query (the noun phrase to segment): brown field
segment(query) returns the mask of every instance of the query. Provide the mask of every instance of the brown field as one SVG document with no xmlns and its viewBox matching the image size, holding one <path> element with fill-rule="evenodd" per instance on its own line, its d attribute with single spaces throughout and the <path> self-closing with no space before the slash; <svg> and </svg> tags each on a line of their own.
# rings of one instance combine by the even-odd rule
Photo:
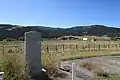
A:
<svg viewBox="0 0 120 80">
<path fill-rule="evenodd" d="M 47 41 L 43 41 L 41 42 L 42 46 L 42 55 L 49 53 L 56 54 L 60 53 L 63 60 L 76 59 L 76 58 L 89 57 L 96 56 L 111 55 L 119 55 L 120 49 L 120 41 L 96 41 L 92 42 L 86 41 L 82 41 L 68 40 L 62 41 L 64 40 L 45 40 Z M 7 42 L 2 42 L 4 41 L 0 42 L 0 53 L 22 53 L 23 55 L 24 51 L 24 45 L 23 47 L 24 42 L 17 41 Z"/>
<path fill-rule="evenodd" d="M 50 74 L 53 74 L 54 70 L 58 69 L 55 66 L 57 62 L 57 55 L 58 53 L 61 54 L 61 60 L 66 61 L 64 60 L 69 60 L 80 59 L 93 57 L 102 56 L 111 56 L 120 55 L 120 42 L 118 41 L 97 41 L 93 42 L 85 41 L 66 40 L 67 41 L 57 40 L 51 40 L 47 41 L 42 41 L 42 63 L 45 68 L 47 68 Z M 23 42 L 16 41 L 12 42 L 14 41 L 10 42 L 0 42 L 0 53 L 19 53 L 23 54 L 24 52 Z M 117 78 L 115 80 L 119 79 L 119 77 L 115 77 Z M 50 66 L 48 68 L 48 65 L 52 65 Z M 112 80 L 114 80 L 113 78 Z"/>
</svg>

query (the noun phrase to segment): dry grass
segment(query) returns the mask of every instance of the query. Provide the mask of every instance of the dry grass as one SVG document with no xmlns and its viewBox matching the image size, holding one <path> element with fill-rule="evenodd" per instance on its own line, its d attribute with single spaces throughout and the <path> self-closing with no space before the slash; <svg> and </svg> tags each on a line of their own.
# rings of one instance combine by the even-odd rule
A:
<svg viewBox="0 0 120 80">
<path fill-rule="evenodd" d="M 42 54 L 42 64 L 45 69 L 46 69 L 49 76 L 50 77 L 57 73 L 57 55 L 55 54 L 45 53 L 47 54 Z"/>
<path fill-rule="evenodd" d="M 41 42 L 43 43 L 41 44 L 81 44 L 82 43 L 83 44 L 87 44 L 91 42 L 89 41 L 85 41 L 73 40 L 46 40 Z M 99 44 L 111 43 L 111 44 L 114 43 L 119 43 L 120 41 L 95 41 L 92 43 L 101 43 Z"/>
<path fill-rule="evenodd" d="M 58 72 L 58 65 L 57 67 L 58 62 L 57 64 L 58 60 L 57 62 L 58 58 L 58 55 L 55 53 L 56 54 L 52 53 L 53 54 L 49 53 L 45 53 L 47 54 L 42 54 L 42 63 L 43 67 L 47 70 L 48 75 L 51 80 L 58 80 L 60 78 L 60 80 L 63 80 L 61 78 L 65 78 L 65 80 L 67 76 L 68 75 L 59 70 Z"/>
<path fill-rule="evenodd" d="M 88 62 L 83 62 L 85 63 L 80 64 L 80 66 L 85 68 L 91 71 L 99 67 L 98 66 L 98 65 L 93 64 Z"/>
<path fill-rule="evenodd" d="M 23 69 L 24 64 L 22 60 L 17 54 L 17 56 L 14 54 L 10 54 L 12 55 L 4 55 L 0 56 L 1 57 L 3 58 L 0 58 L 0 59 L 4 60 L 0 63 L 0 71 L 4 71 L 8 74 L 5 75 L 5 77 L 8 76 L 11 78 L 9 79 L 6 78 L 5 80 L 22 80 L 24 72 L 23 70 L 24 68 Z M 113 53 L 109 51 L 101 51 L 91 52 L 87 51 L 87 52 L 78 51 L 75 51 L 71 52 L 66 52 L 61 53 L 61 60 L 64 60 L 62 61 L 66 60 L 79 59 L 92 57 L 103 56 L 116 55 L 120 55 L 120 52 Z M 45 53 L 43 54 L 42 55 L 42 64 L 43 66 L 47 71 L 49 75 L 49 76 L 53 76 L 56 72 L 57 74 L 57 53 L 53 54 L 55 53 Z M 55 43 L 53 43 L 49 41 L 47 42 L 41 42 L 44 44 L 52 43 L 52 44 L 56 43 L 56 44 L 60 43 L 58 44 L 68 44 L 75 43 L 79 43 L 79 44 L 83 42 L 78 41 L 79 42 L 73 41 L 74 42 L 69 41 L 68 43 L 68 41 L 64 42 L 65 41 L 61 42 L 62 41 L 58 42 L 57 42 L 52 41 Z M 103 75 L 105 74 L 101 72 L 99 72 L 103 70 L 98 71 L 100 70 L 98 70 L 94 69 L 94 72 L 99 75 Z M 91 70 L 94 67 L 95 68 L 95 65 L 91 65 L 93 66 L 87 66 L 92 68 L 90 68 Z M 90 42 L 84 42 L 84 43 L 88 44 Z M 13 43 L 11 42 L 11 44 L 15 44 Z M 104 44 L 103 41 L 102 44 Z M 4 66 L 3 64 L 4 62 Z M 88 63 L 87 65 L 89 65 Z M 108 73 L 104 73 L 106 74 Z M 8 72 L 10 73 L 7 73 Z"/>
<path fill-rule="evenodd" d="M 105 77 L 106 78 L 111 77 L 109 76 L 110 74 L 106 72 L 104 72 L 104 71 L 100 66 L 100 65 L 93 63 L 87 62 L 83 62 L 85 63 L 80 64 L 80 66 L 85 68 L 89 70 L 90 71 L 91 71 L 97 75 L 97 76 L 101 77 Z"/>
<path fill-rule="evenodd" d="M 31 79 L 28 77 L 30 77 L 28 73 L 25 72 L 25 67 L 26 65 L 23 58 L 20 54 L 0 54 L 0 71 L 1 71 L 5 72 L 4 79 L 7 80 L 22 80 Z"/>
</svg>

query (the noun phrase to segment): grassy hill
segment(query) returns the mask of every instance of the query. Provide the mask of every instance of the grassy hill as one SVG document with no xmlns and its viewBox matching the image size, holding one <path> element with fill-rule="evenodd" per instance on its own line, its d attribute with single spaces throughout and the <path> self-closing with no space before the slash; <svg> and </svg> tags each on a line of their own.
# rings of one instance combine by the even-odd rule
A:
<svg viewBox="0 0 120 80">
<path fill-rule="evenodd" d="M 106 35 L 111 37 L 120 36 L 120 28 L 110 27 L 109 27 L 102 25 L 97 25 L 81 26 L 76 26 L 69 28 L 64 28 L 66 29 L 60 28 L 55 28 L 40 26 L 22 26 L 18 25 L 4 24 L 0 24 L 0 37 L 2 38 L 6 38 L 6 37 L 18 39 L 19 37 L 23 37 L 25 32 L 32 31 L 37 31 L 42 33 L 42 37 L 45 38 L 54 38 L 58 37 L 71 35 L 74 36 L 84 36 L 82 35 L 91 36 L 101 36 Z"/>
</svg>

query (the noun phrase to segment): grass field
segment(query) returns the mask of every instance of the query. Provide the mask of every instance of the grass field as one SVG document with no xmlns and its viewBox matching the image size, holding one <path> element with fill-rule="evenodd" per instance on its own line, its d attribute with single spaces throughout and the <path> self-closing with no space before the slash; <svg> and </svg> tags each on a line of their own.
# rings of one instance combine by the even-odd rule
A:
<svg viewBox="0 0 120 80">
<path fill-rule="evenodd" d="M 68 60 L 82 58 L 86 58 L 100 56 L 107 56 L 120 55 L 120 48 L 117 48 L 119 49 L 116 48 L 114 44 L 120 44 L 120 41 L 97 41 L 91 42 L 87 41 L 83 41 L 69 40 L 64 40 L 66 41 L 60 40 L 51 40 L 47 41 L 48 40 L 42 42 L 43 45 L 46 45 L 44 44 L 49 45 L 47 44 L 52 45 L 56 45 L 54 44 L 59 45 L 63 45 L 63 44 L 67 46 L 64 46 L 65 50 L 64 48 L 64 53 L 61 46 L 58 46 L 58 50 L 59 48 L 58 52 L 52 52 L 50 53 L 60 53 L 61 55 L 61 59 L 64 60 Z M 103 45 L 102 47 L 104 48 L 101 48 L 100 52 L 99 50 L 93 51 L 89 51 L 88 48 L 83 48 L 87 50 L 83 51 L 81 50 L 77 50 L 73 47 L 76 47 L 74 46 L 75 45 L 71 46 L 71 51 L 69 45 L 72 44 L 84 44 L 84 46 L 89 44 L 93 44 L 91 43 L 96 44 L 102 44 L 100 45 L 104 44 L 102 45 L 107 44 L 112 44 L 111 49 L 107 49 L 107 46 L 105 49 Z M 49 46 L 53 49 L 50 50 L 55 50 L 56 49 L 55 46 Z M 113 50 L 116 49 L 118 50 Z M 62 51 L 59 51 L 60 50 Z"/>
<path fill-rule="evenodd" d="M 92 42 L 90 41 L 86 41 L 72 40 L 46 40 L 41 42 L 43 43 L 41 44 L 79 44 L 84 43 L 82 44 L 94 43 L 98 43 L 102 44 L 107 43 L 120 43 L 120 41 L 96 41 Z"/>
<path fill-rule="evenodd" d="M 115 50 L 119 51 L 120 49 L 120 41 L 95 41 L 93 42 L 85 41 L 69 40 L 63 40 L 65 41 L 61 40 L 45 40 L 47 41 L 43 41 L 41 42 L 42 46 L 42 53 L 55 53 L 62 52 L 60 53 L 64 52 L 68 52 L 79 51 L 92 51 L 90 50 L 95 51 L 107 51 L 105 50 L 109 51 L 111 50 L 113 51 L 117 51 Z M 11 41 L 13 42 L 0 42 L 0 50 L 4 49 L 3 48 L 3 46 L 4 46 L 6 50 L 3 50 L 7 52 L 10 50 L 8 49 L 12 49 L 13 51 L 18 50 L 15 52 L 19 51 L 17 52 L 21 51 L 19 52 L 23 51 L 24 48 L 23 47 L 24 42 L 14 41 L 15 42 Z"/>
<path fill-rule="evenodd" d="M 86 51 L 74 50 L 74 46 L 73 49 L 72 47 L 70 52 L 69 50 L 69 46 L 67 49 L 67 47 L 63 47 L 67 50 L 69 51 L 65 51 L 63 52 L 64 51 L 58 52 L 60 51 L 56 52 L 51 52 L 47 53 L 45 52 L 43 53 L 42 51 L 42 64 L 49 72 L 50 76 L 52 76 L 55 72 L 57 69 L 56 64 L 57 66 L 57 59 L 58 55 L 56 54 L 61 54 L 61 59 L 62 61 L 71 60 L 78 59 L 87 58 L 101 56 L 111 56 L 120 55 L 120 49 L 116 50 L 110 50 L 112 51 L 108 50 L 94 51 Z M 53 41 L 55 40 L 51 40 L 47 41 L 42 41 L 42 45 L 61 45 L 65 44 L 63 45 L 78 44 L 88 44 L 92 43 L 97 44 L 118 44 L 120 43 L 119 41 L 113 42 L 115 41 L 108 41 L 110 42 L 106 41 L 93 42 L 83 41 L 79 41 L 71 40 L 73 41 L 69 40 L 65 41 L 59 40 L 55 41 L 57 40 Z M 23 54 L 24 53 L 23 46 L 23 42 L 15 41 L 13 42 L 0 42 L 0 45 L 3 46 L 7 46 L 5 47 L 4 47 L 4 51 L 1 50 L 3 50 L 2 47 L 0 49 L 0 53 L 9 53 L 7 52 L 12 53 L 19 53 Z M 57 49 L 52 46 L 54 51 L 55 50 Z M 17 48 L 14 47 L 17 46 L 21 46 Z M 60 49 L 58 46 L 58 50 Z M 18 51 L 18 52 L 16 51 L 17 49 Z M 118 78 L 117 76 L 116 80 Z"/>
<path fill-rule="evenodd" d="M 64 58 L 71 57 L 75 56 L 73 57 L 80 57 L 84 56 L 83 57 L 87 56 L 104 55 L 119 54 L 120 48 L 119 46 L 120 42 L 120 41 L 93 41 L 95 42 L 84 41 L 68 40 L 45 40 L 47 41 L 43 41 L 41 42 L 42 46 L 42 53 L 47 53 L 46 48 L 47 44 L 50 51 L 49 53 L 61 53 L 63 57 Z M 0 53 L 4 52 L 5 53 L 9 52 L 11 53 L 15 52 L 13 53 L 24 53 L 24 49 L 23 46 L 24 42 L 20 41 L 22 42 L 18 41 L 6 42 L 1 41 L 3 42 L 0 42 Z M 98 50 L 99 46 L 98 44 L 100 44 L 101 48 L 102 49 Z M 108 50 L 108 44 L 110 44 L 110 48 Z M 71 44 L 76 44 L 79 46 L 73 45 Z M 95 49 L 95 51 L 93 50 L 91 49 Z M 91 50 L 90 52 L 89 47 Z M 78 49 L 75 48 L 77 47 Z M 57 50 L 56 48 L 57 46 Z M 90 46 L 89 45 L 90 43 Z"/>
<path fill-rule="evenodd" d="M 68 59 L 87 57 L 97 56 L 106 55 L 119 54 L 120 50 L 120 45 L 119 47 L 120 41 L 93 41 L 95 42 L 84 41 L 68 40 L 47 40 L 45 41 L 40 42 L 42 43 L 42 53 L 43 55 L 49 53 L 56 54 L 60 53 L 62 57 L 63 60 L 67 59 L 70 60 Z M 13 42 L 0 42 L 1 47 L 0 48 L 0 53 L 9 53 L 7 52 L 12 53 L 24 53 L 23 43 L 25 42 L 15 41 L 11 41 Z M 48 45 L 49 51 L 46 51 L 47 49 L 46 45 Z M 97 44 L 100 44 L 101 48 L 99 51 L 99 45 Z M 77 44 L 78 45 L 76 48 L 76 45 L 71 45 L 73 44 Z M 110 44 L 109 50 L 108 48 L 108 44 Z M 89 45 L 90 43 L 90 47 Z M 116 45 L 117 43 L 117 47 Z M 107 45 L 104 45 L 105 44 Z M 5 47 L 2 47 L 3 46 Z"/>
</svg>

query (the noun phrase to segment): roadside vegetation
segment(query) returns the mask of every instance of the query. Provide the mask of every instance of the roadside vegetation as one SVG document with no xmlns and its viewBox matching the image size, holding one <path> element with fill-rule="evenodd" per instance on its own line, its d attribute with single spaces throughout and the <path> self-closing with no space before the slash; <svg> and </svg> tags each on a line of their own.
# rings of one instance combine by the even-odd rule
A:
<svg viewBox="0 0 120 80">
<path fill-rule="evenodd" d="M 90 71 L 91 71 L 97 75 L 97 76 L 102 77 L 108 78 L 110 74 L 106 72 L 104 72 L 104 70 L 99 66 L 101 65 L 93 63 L 87 62 L 83 62 L 85 63 L 80 64 L 80 67 L 83 67 Z"/>
<path fill-rule="evenodd" d="M 89 62 L 84 62 L 80 64 L 80 67 L 83 67 L 92 72 L 95 74 L 95 80 L 120 80 L 120 76 L 119 75 L 113 74 L 106 72 L 101 68 L 100 64 L 97 64 Z"/>
<path fill-rule="evenodd" d="M 23 56 L 19 54 L 13 54 L 15 53 L 11 54 L 0 54 L 0 72 L 4 72 L 5 73 L 4 76 L 4 80 L 30 80 L 30 76 L 28 72 L 26 70 L 26 72 L 24 71 L 28 68 L 25 66 L 27 66 L 25 62 L 24 61 Z"/>
<path fill-rule="evenodd" d="M 51 77 L 57 73 L 57 55 L 56 54 L 52 54 L 46 53 L 47 54 L 42 54 L 42 63 L 43 67 L 47 72 L 49 76 L 50 77 Z"/>
<path fill-rule="evenodd" d="M 5 80 L 26 80 L 28 79 L 29 80 L 30 76 L 29 73 L 25 73 L 25 68 L 26 64 L 23 59 L 23 56 L 19 54 L 13 53 L 12 52 L 10 53 L 0 54 L 0 71 L 3 72 L 1 71 L 5 72 L 5 76 L 4 74 Z M 62 52 L 60 53 L 61 55 L 61 61 L 66 61 L 68 60 L 81 59 L 94 57 L 103 56 L 115 56 L 120 55 L 120 51 L 70 51 L 68 52 Z M 57 59 L 58 55 L 57 51 L 56 53 L 42 53 L 42 65 L 44 69 L 46 69 L 49 76 L 51 79 L 54 76 L 62 76 L 63 78 L 63 75 L 58 73 L 57 66 Z M 105 77 L 109 77 L 109 74 L 104 72 L 98 65 L 96 65 L 88 63 L 84 63 L 83 65 L 82 63 L 82 66 L 87 68 L 93 71 L 99 76 Z M 42 42 L 42 44 L 53 43 L 51 44 L 56 43 L 63 44 L 67 42 L 70 44 L 73 42 L 69 41 L 65 41 L 64 43 L 64 41 L 60 43 L 61 42 L 57 42 L 51 41 L 53 42 Z M 120 78 L 118 77 L 110 77 L 111 79 L 109 80 L 119 80 Z M 4 41 L 4 44 L 6 44 L 6 41 Z M 9 42 L 7 42 L 13 44 L 15 43 Z M 19 44 L 19 42 L 16 42 L 16 44 Z M 88 44 L 88 43 L 89 42 L 85 43 Z M 102 43 L 103 45 L 104 43 L 104 42 Z M 75 40 L 74 42 L 76 42 Z M 0 43 L 2 43 L 1 41 Z M 98 42 L 100 43 L 102 42 Z M 5 47 L 4 49 L 6 49 Z M 25 79 L 26 77 L 27 79 Z"/>
</svg>

